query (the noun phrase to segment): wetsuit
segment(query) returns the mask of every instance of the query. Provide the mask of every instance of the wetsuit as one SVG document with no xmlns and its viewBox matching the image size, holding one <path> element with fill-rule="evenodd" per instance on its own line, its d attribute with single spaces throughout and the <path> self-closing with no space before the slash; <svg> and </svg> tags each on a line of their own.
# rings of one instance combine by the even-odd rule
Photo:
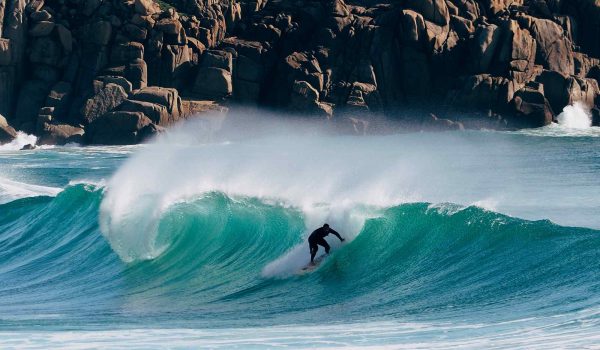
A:
<svg viewBox="0 0 600 350">
<path fill-rule="evenodd" d="M 328 254 L 330 250 L 330 246 L 324 238 L 330 233 L 334 234 L 336 236 L 341 240 L 343 240 L 339 234 L 339 233 L 334 230 L 330 228 L 320 227 L 311 233 L 308 239 L 311 256 L 311 262 L 313 261 L 316 254 L 318 250 L 318 245 L 324 246 L 326 254 Z"/>
</svg>

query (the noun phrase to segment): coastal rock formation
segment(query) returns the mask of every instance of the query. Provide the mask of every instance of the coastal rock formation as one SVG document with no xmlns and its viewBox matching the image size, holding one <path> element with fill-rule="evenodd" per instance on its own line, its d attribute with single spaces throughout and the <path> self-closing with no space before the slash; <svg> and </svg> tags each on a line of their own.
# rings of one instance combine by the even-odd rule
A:
<svg viewBox="0 0 600 350">
<path fill-rule="evenodd" d="M 1 115 L 0 116 L 0 144 L 4 143 L 8 143 L 15 139 L 17 135 L 17 133 L 14 128 L 13 128 L 9 125 L 8 124 L 5 118 Z"/>
<path fill-rule="evenodd" d="M 600 2 L 592 0 L 553 1 L 537 0 L 379 0 L 366 2 L 354 0 L 193 0 L 15 0 L 0 2 L 0 111 L 14 129 L 37 134 L 41 143 L 63 143 L 73 139 L 94 143 L 135 143 L 210 105 L 240 105 L 266 107 L 327 120 L 347 120 L 340 124 L 366 126 L 373 115 L 399 120 L 408 129 L 461 129 L 460 115 L 482 115 L 495 125 L 508 128 L 537 127 L 551 123 L 565 106 L 580 101 L 589 107 L 595 117 L 600 109 Z"/>
</svg>

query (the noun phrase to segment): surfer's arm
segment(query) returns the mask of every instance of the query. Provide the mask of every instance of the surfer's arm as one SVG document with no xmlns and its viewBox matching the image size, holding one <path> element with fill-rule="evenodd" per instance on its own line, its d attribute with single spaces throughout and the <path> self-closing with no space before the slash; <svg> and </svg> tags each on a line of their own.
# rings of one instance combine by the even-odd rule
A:
<svg viewBox="0 0 600 350">
<path fill-rule="evenodd" d="M 341 240 L 339 241 L 344 241 L 344 240 L 340 235 L 339 233 L 332 229 L 330 229 L 330 233 L 336 236 Z"/>
</svg>

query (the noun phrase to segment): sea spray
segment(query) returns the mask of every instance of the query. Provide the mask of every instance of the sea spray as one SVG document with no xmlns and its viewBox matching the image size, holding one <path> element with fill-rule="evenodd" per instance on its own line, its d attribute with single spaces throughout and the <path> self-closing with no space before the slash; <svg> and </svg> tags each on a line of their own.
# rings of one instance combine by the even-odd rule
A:
<svg viewBox="0 0 600 350">
<path fill-rule="evenodd" d="M 296 208 L 304 212 L 307 231 L 321 225 L 326 221 L 350 237 L 355 236 L 362 225 L 361 221 L 345 220 L 359 206 L 382 207 L 420 199 L 422 186 L 418 184 L 427 168 L 438 168 L 451 161 L 441 154 L 432 159 L 422 153 L 432 155 L 431 150 L 405 149 L 401 146 L 388 150 L 388 142 L 396 136 L 359 138 L 352 136 L 342 136 L 315 130 L 313 123 L 293 121 L 286 123 L 280 121 L 266 126 L 263 121 L 251 126 L 249 116 L 239 116 L 243 122 L 241 127 L 235 123 L 225 126 L 219 135 L 208 137 L 202 134 L 205 130 L 192 121 L 178 128 L 136 154 L 119 169 L 107 184 L 106 195 L 102 203 L 100 220 L 102 231 L 117 253 L 127 262 L 155 258 L 164 250 L 166 246 L 156 246 L 158 222 L 163 212 L 175 203 L 195 198 L 209 192 L 218 191 L 233 197 L 239 196 L 257 198 Z M 432 190 L 441 174 L 436 170 L 430 172 L 429 179 Z"/>
<path fill-rule="evenodd" d="M 548 193 L 548 211 L 529 210 L 536 205 L 536 197 L 528 193 L 538 184 L 550 185 L 559 178 L 548 178 L 539 173 L 517 178 L 508 175 L 529 166 L 528 160 L 511 157 L 520 147 L 506 139 L 476 140 L 466 133 L 355 136 L 339 135 L 317 129 L 310 123 L 276 121 L 271 126 L 262 119 L 254 124 L 252 115 L 231 115 L 220 131 L 206 135 L 206 128 L 200 128 L 192 121 L 182 125 L 150 145 L 143 147 L 122 165 L 107 183 L 106 195 L 100 209 L 100 226 L 104 235 L 124 261 L 130 262 L 156 258 L 168 248 L 176 237 L 165 237 L 172 233 L 160 232 L 158 224 L 166 211 L 174 204 L 194 200 L 212 192 L 224 193 L 231 198 L 255 198 L 284 207 L 291 207 L 303 213 L 305 228 L 298 239 L 305 240 L 310 231 L 326 222 L 351 238 L 357 235 L 364 221 L 372 217 L 360 208 L 383 208 L 402 203 L 424 201 L 435 203 L 449 202 L 464 205 L 473 204 L 526 218 L 550 218 L 559 222 L 566 217 L 554 209 L 552 203 L 569 203 L 561 193 Z M 290 268 L 275 269 L 270 265 L 263 273 L 268 276 L 289 273 Z M 302 264 L 304 260 L 293 258 L 294 266 Z M 290 252 L 305 248 L 291 247 Z"/>
<path fill-rule="evenodd" d="M 0 151 L 8 151 L 21 150 L 25 146 L 30 144 L 35 145 L 37 141 L 37 137 L 34 135 L 27 134 L 23 132 L 19 131 L 15 139 L 8 143 L 0 145 Z"/>
<path fill-rule="evenodd" d="M 591 112 L 589 107 L 582 102 L 577 101 L 571 105 L 565 106 L 563 110 L 557 117 L 558 124 L 563 127 L 573 129 L 585 129 L 591 127 L 592 123 L 592 117 Z"/>
</svg>

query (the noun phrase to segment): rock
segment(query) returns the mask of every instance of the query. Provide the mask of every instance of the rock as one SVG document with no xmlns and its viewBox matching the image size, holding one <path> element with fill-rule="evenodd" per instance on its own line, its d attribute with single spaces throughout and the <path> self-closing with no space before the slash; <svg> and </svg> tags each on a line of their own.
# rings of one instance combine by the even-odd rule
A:
<svg viewBox="0 0 600 350">
<path fill-rule="evenodd" d="M 147 39 L 148 33 L 147 28 L 143 28 L 132 23 L 128 23 L 123 27 L 124 31 L 129 39 L 135 41 L 142 42 Z"/>
<path fill-rule="evenodd" d="M 263 46 L 260 42 L 244 40 L 236 37 L 228 37 L 230 38 L 225 38 L 221 44 L 225 48 L 232 48 L 240 55 L 246 56 L 254 61 L 260 61 L 265 50 Z"/>
<path fill-rule="evenodd" d="M 415 44 L 420 45 L 426 38 L 426 25 L 422 15 L 421 14 L 411 10 L 402 10 L 399 22 L 400 34 L 400 38 L 404 44 Z"/>
<path fill-rule="evenodd" d="M 567 78 L 567 91 L 568 101 L 567 99 L 568 104 L 573 104 L 576 102 L 580 102 L 584 104 L 589 107 L 594 106 L 597 96 L 600 95 L 600 89 L 598 83 L 595 79 L 580 78 L 575 76 L 570 76 L 572 77 Z"/>
<path fill-rule="evenodd" d="M 596 127 L 600 126 L 600 109 L 596 107 L 591 109 L 593 110 L 591 111 L 592 115 L 592 126 L 596 126 Z"/>
<path fill-rule="evenodd" d="M 218 112 L 216 113 L 210 113 L 211 117 L 215 115 L 221 116 L 217 119 L 224 119 L 224 115 L 228 112 L 228 108 L 221 106 L 214 101 L 204 100 L 186 99 L 182 99 L 182 118 L 190 118 L 196 115 L 202 114 L 206 112 Z"/>
<path fill-rule="evenodd" d="M 127 42 L 129 43 L 118 44 L 113 47 L 111 51 L 110 58 L 110 62 L 118 64 L 123 64 L 135 61 L 135 60 L 144 58 L 144 48 L 143 44 L 136 42 Z"/>
<path fill-rule="evenodd" d="M 71 31 L 68 29 L 63 25 L 60 24 L 56 26 L 59 39 L 61 44 L 63 48 L 66 52 L 71 52 L 73 47 L 73 40 Z"/>
<path fill-rule="evenodd" d="M 554 118 L 554 114 L 548 101 L 544 96 L 543 86 L 539 84 L 536 87 L 528 86 L 516 92 L 512 103 L 515 109 L 517 115 L 516 124 L 520 126 L 531 127 L 539 127 L 551 124 Z"/>
<path fill-rule="evenodd" d="M 146 16 L 152 15 L 158 12 L 160 12 L 160 7 L 159 9 L 158 4 L 155 3 L 151 0 L 135 0 L 134 5 L 136 13 Z"/>
<path fill-rule="evenodd" d="M 152 122 L 141 112 L 136 112 L 114 111 L 106 114 L 100 117 L 87 127 L 85 131 L 86 138 L 89 143 L 96 144 L 122 145 L 127 144 L 137 144 L 140 140 L 138 133 L 145 127 Z"/>
<path fill-rule="evenodd" d="M 478 27 L 473 38 L 470 42 L 470 55 L 469 59 L 473 64 L 473 70 L 477 73 L 481 73 L 489 71 L 489 68 L 496 54 L 497 47 L 500 41 L 501 31 L 496 25 L 490 24 L 492 25 L 482 26 Z"/>
<path fill-rule="evenodd" d="M 122 87 L 127 94 L 131 93 L 133 89 L 131 83 L 126 78 L 119 76 L 98 76 L 94 81 L 94 92 L 99 93 L 103 89 L 110 83 L 118 85 Z"/>
<path fill-rule="evenodd" d="M 295 52 L 286 57 L 285 62 L 290 71 L 288 74 L 288 79 L 293 80 L 305 81 L 320 92 L 323 88 L 323 74 L 318 60 L 313 56 L 309 56 L 308 54 L 300 52 Z"/>
<path fill-rule="evenodd" d="M 176 19 L 170 18 L 164 18 L 155 23 L 155 27 L 156 29 L 161 31 L 164 33 L 174 35 L 178 35 L 182 28 L 182 25 L 180 21 Z"/>
<path fill-rule="evenodd" d="M 493 16 L 497 15 L 502 12 L 507 10 L 508 7 L 512 5 L 512 6 L 523 5 L 523 0 L 485 0 L 481 1 L 478 1 L 484 10 Z"/>
<path fill-rule="evenodd" d="M 600 83 L 600 64 L 593 67 L 592 66 L 588 72 L 587 77 L 590 78 L 594 79 Z"/>
<path fill-rule="evenodd" d="M 133 24 L 144 29 L 149 30 L 153 29 L 156 22 L 152 17 L 153 16 L 142 16 L 138 14 L 136 14 L 132 17 L 131 21 Z"/>
<path fill-rule="evenodd" d="M 355 106 L 364 106 L 368 111 L 377 112 L 381 111 L 383 108 L 383 104 L 380 96 L 376 86 L 374 84 L 354 82 L 350 90 L 349 101 L 348 99 L 347 104 Z"/>
<path fill-rule="evenodd" d="M 34 12 L 30 14 L 30 19 L 34 21 L 35 22 L 46 21 L 50 21 L 48 20 L 52 19 L 52 15 L 46 10 L 42 10 L 40 11 Z"/>
<path fill-rule="evenodd" d="M 166 126 L 177 120 L 172 118 L 172 115 L 168 112 L 166 107 L 160 104 L 142 101 L 130 100 L 125 100 L 119 107 L 119 111 L 136 112 L 142 112 L 155 124 L 162 126 Z"/>
<path fill-rule="evenodd" d="M 210 98 L 222 98 L 231 95 L 233 90 L 231 73 L 225 69 L 210 67 L 203 67 L 199 69 L 193 89 L 194 93 Z"/>
<path fill-rule="evenodd" d="M 31 144 L 27 144 L 23 146 L 20 150 L 33 150 L 37 148 L 35 145 Z"/>
<path fill-rule="evenodd" d="M 154 75 L 157 80 L 155 80 L 155 85 L 159 85 L 167 87 L 173 87 L 181 89 L 190 85 L 193 80 L 193 75 L 190 77 L 190 69 L 194 63 L 192 62 L 194 55 L 193 51 L 189 46 L 171 45 L 167 45 L 163 48 L 161 61 L 155 61 L 150 65 L 150 69 L 153 69 Z"/>
<path fill-rule="evenodd" d="M 453 121 L 448 119 L 438 118 L 435 114 L 430 114 L 428 117 L 424 118 L 421 124 L 421 130 L 426 131 L 448 131 L 463 130 L 465 129 L 463 124 L 459 122 Z"/>
<path fill-rule="evenodd" d="M 0 116 L 0 144 L 8 143 L 15 139 L 16 138 L 17 134 L 16 130 L 9 125 L 6 120 L 1 114 Z"/>
<path fill-rule="evenodd" d="M 58 44 L 53 40 L 49 37 L 39 37 L 34 40 L 31 47 L 31 51 L 29 57 L 31 63 L 45 64 L 51 66 L 58 66 L 61 56 L 61 50 Z"/>
<path fill-rule="evenodd" d="M 562 12 L 567 14 L 573 17 L 577 25 L 577 45 L 581 45 L 582 51 L 594 57 L 600 57 L 600 33 L 600 4 L 598 1 L 590 0 L 569 0 L 560 2 Z"/>
<path fill-rule="evenodd" d="M 544 95 L 548 100 L 553 110 L 560 111 L 568 104 L 567 89 L 567 78 L 560 73 L 555 71 L 545 70 L 535 79 L 544 86 Z"/>
<path fill-rule="evenodd" d="M 32 68 L 31 73 L 32 78 L 43 81 L 49 84 L 56 83 L 60 78 L 60 71 L 57 67 L 50 66 L 43 64 L 37 64 Z"/>
<path fill-rule="evenodd" d="M 591 69 L 599 65 L 600 65 L 600 59 L 591 57 L 585 54 L 577 52 L 574 52 L 573 55 L 574 61 L 575 75 L 581 78 L 587 77 Z"/>
<path fill-rule="evenodd" d="M 44 0 L 31 0 L 27 5 L 26 9 L 30 12 L 34 12 L 34 13 L 41 10 L 41 9 L 44 5 Z"/>
<path fill-rule="evenodd" d="M 234 90 L 234 95 L 237 100 L 246 104 L 253 104 L 257 103 L 260 96 L 261 88 L 261 84 L 257 82 L 240 79 L 235 79 L 233 83 Z"/>
<path fill-rule="evenodd" d="M 490 109 L 496 111 L 503 111 L 513 98 L 515 90 L 519 90 L 519 85 L 509 79 L 502 77 L 493 77 L 487 74 L 482 74 L 465 78 L 460 90 L 456 92 L 449 92 L 447 100 L 447 104 L 457 107 L 462 107 L 470 111 L 481 109 L 485 110 Z"/>
<path fill-rule="evenodd" d="M 134 93 L 130 98 L 132 100 L 152 103 L 161 105 L 166 107 L 170 116 L 169 120 L 174 121 L 178 120 L 181 114 L 181 99 L 176 89 L 151 86 L 142 89 Z"/>
<path fill-rule="evenodd" d="M 202 55 L 206 48 L 204 44 L 197 39 L 191 37 L 187 37 L 187 45 L 193 49 L 193 51 L 201 55 Z"/>
<path fill-rule="evenodd" d="M 0 38 L 0 66 L 6 65 L 10 64 L 12 59 L 11 55 L 10 44 L 10 40 Z"/>
<path fill-rule="evenodd" d="M 329 105 L 319 102 L 319 92 L 306 81 L 295 81 L 294 83 L 290 101 L 290 109 L 296 112 L 311 114 L 328 117 L 332 116 L 332 109 Z"/>
<path fill-rule="evenodd" d="M 475 27 L 472 21 L 462 17 L 451 15 L 451 28 L 456 31 L 459 37 L 467 37 L 475 32 Z"/>
<path fill-rule="evenodd" d="M 344 2 L 343 0 L 331 0 L 333 1 L 328 1 L 325 5 L 331 15 L 338 17 L 346 17 L 350 15 L 350 12 L 347 6 Z"/>
<path fill-rule="evenodd" d="M 138 134 L 139 142 L 144 142 L 148 141 L 157 136 L 165 132 L 166 129 L 160 126 L 153 124 L 149 124 L 139 130 Z"/>
<path fill-rule="evenodd" d="M 239 55 L 236 61 L 236 65 L 235 76 L 239 78 L 244 80 L 258 82 L 262 80 L 263 74 L 263 65 L 243 55 Z"/>
<path fill-rule="evenodd" d="M 510 77 L 518 83 L 524 83 L 532 78 L 536 56 L 536 43 L 535 41 L 528 31 L 520 28 L 516 21 L 510 21 L 507 29 L 507 34 L 509 42 L 510 51 L 508 61 L 508 66 Z"/>
<path fill-rule="evenodd" d="M 86 41 L 96 45 L 103 46 L 107 45 L 111 39 L 112 31 L 112 27 L 109 21 L 98 21 L 94 22 L 88 27 L 86 35 L 83 39 Z"/>
<path fill-rule="evenodd" d="M 29 31 L 29 35 L 36 37 L 45 36 L 47 36 L 51 34 L 55 27 L 55 23 L 47 21 L 40 21 L 35 24 Z"/>
<path fill-rule="evenodd" d="M 99 92 L 85 102 L 81 110 L 81 115 L 86 124 L 90 124 L 100 117 L 118 106 L 127 98 L 127 94 L 121 86 L 109 83 Z"/>
<path fill-rule="evenodd" d="M 81 12 L 86 16 L 91 16 L 96 10 L 99 7 L 103 0 L 87 0 L 83 1 L 80 1 L 79 3 L 81 7 Z"/>
<path fill-rule="evenodd" d="M 68 124 L 64 124 L 44 123 L 40 136 L 38 140 L 38 144 L 47 145 L 63 145 L 69 143 L 77 143 L 81 144 L 83 142 L 84 130 L 83 128 L 74 126 Z"/>
<path fill-rule="evenodd" d="M 70 105 L 71 99 L 71 84 L 67 82 L 62 81 L 55 84 L 48 95 L 45 102 L 45 106 L 53 108 L 53 112 L 52 115 L 56 118 L 62 119 L 66 119 L 68 114 L 68 109 Z"/>
<path fill-rule="evenodd" d="M 40 109 L 44 104 L 50 89 L 49 85 L 45 82 L 37 80 L 30 80 L 25 82 L 20 91 L 15 113 L 15 117 L 12 123 L 21 130 L 32 133 Z"/>
<path fill-rule="evenodd" d="M 147 66 L 145 61 L 141 59 L 136 59 L 131 63 L 127 65 L 124 71 L 124 76 L 132 85 L 135 90 L 144 88 L 147 86 L 148 76 L 148 71 Z"/>
<path fill-rule="evenodd" d="M 544 88 L 545 94 L 553 110 L 561 111 L 566 106 L 577 102 L 581 102 L 588 106 L 594 106 L 596 97 L 600 94 L 600 90 L 596 80 L 588 78 L 581 78 L 573 76 L 565 77 L 558 72 L 552 71 L 544 70 L 537 79 L 539 83 L 543 84 Z"/>
<path fill-rule="evenodd" d="M 450 16 L 447 5 L 445 0 L 406 0 L 405 5 L 409 8 L 421 14 L 425 20 L 429 21 L 435 24 L 444 26 L 449 24 Z"/>
<path fill-rule="evenodd" d="M 19 0 L 21 1 L 11 1 L 10 6 L 4 9 L 3 14 L 7 14 L 2 27 L 2 37 L 10 40 L 10 48 L 13 63 L 19 64 L 23 58 L 26 49 L 31 50 L 33 49 L 28 41 L 26 37 L 27 31 L 26 5 L 27 1 Z M 3 4 L 8 4 L 8 1 L 2 1 Z"/>
<path fill-rule="evenodd" d="M 231 73 L 233 69 L 233 64 L 232 55 L 230 52 L 217 50 L 206 50 L 202 56 L 201 67 L 209 67 L 220 68 L 226 70 Z"/>
<path fill-rule="evenodd" d="M 541 19 L 534 19 L 531 29 L 532 34 L 536 41 L 537 45 L 537 61 L 547 69 L 556 71 L 566 76 L 574 74 L 574 67 L 573 54 L 571 44 L 565 36 L 562 28 L 557 24 L 549 20 Z"/>
</svg>

